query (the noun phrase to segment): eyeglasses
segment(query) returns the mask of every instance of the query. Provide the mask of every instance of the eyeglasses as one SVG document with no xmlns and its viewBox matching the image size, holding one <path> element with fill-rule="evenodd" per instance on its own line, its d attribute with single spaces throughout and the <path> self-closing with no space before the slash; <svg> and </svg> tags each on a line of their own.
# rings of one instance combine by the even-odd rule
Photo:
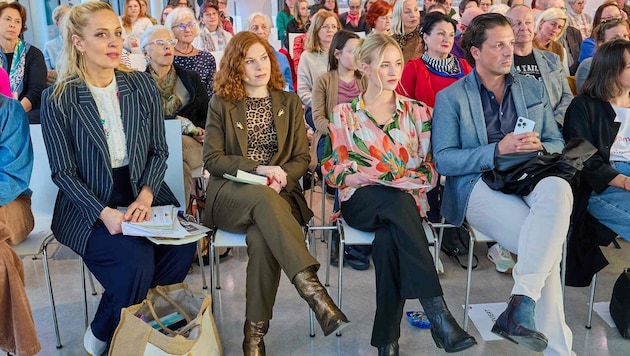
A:
<svg viewBox="0 0 630 356">
<path fill-rule="evenodd" d="M 170 27 L 173 29 L 177 28 L 178 29 L 181 31 L 185 31 L 187 27 L 192 29 L 195 25 L 195 22 L 190 22 L 188 23 L 181 23 L 177 25 Z"/>
<path fill-rule="evenodd" d="M 576 5 L 585 5 L 585 1 L 578 1 L 572 4 Z"/>
<path fill-rule="evenodd" d="M 340 28 L 336 25 L 324 25 L 320 27 L 322 28 L 320 29 L 323 29 L 327 31 L 330 30 L 336 31 Z"/>
<path fill-rule="evenodd" d="M 150 42 L 148 43 L 150 44 L 154 44 L 158 46 L 163 47 L 166 45 L 170 46 L 174 46 L 178 43 L 177 39 L 166 40 L 158 39 Z"/>
</svg>

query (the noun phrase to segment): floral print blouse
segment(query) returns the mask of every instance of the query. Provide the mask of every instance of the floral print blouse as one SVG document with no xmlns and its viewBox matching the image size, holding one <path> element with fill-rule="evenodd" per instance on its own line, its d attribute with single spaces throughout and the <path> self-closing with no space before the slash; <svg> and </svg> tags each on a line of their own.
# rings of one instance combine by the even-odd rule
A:
<svg viewBox="0 0 630 356">
<path fill-rule="evenodd" d="M 344 182 L 347 175 L 358 173 L 364 175 L 372 182 L 366 185 L 380 184 L 400 189 L 407 192 L 413 196 L 420 213 L 424 217 L 429 208 L 425 193 L 434 187 L 438 176 L 432 158 L 430 147 L 432 109 L 424 104 L 396 94 L 396 111 L 382 129 L 366 109 L 362 94 L 351 103 L 339 104 L 334 108 L 329 126 L 330 132 L 330 142 L 323 160 L 322 169 L 327 183 L 340 189 L 339 201 L 347 201 L 359 187 L 347 187 Z"/>
</svg>

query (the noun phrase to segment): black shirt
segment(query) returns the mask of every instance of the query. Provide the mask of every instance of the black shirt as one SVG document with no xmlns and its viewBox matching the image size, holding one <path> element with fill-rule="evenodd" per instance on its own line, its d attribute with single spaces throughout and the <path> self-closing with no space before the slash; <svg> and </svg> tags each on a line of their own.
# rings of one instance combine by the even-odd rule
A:
<svg viewBox="0 0 630 356">
<path fill-rule="evenodd" d="M 514 66 L 517 73 L 542 81 L 540 71 L 534 56 L 533 51 L 529 55 L 525 56 L 521 56 L 514 54 Z"/>
</svg>

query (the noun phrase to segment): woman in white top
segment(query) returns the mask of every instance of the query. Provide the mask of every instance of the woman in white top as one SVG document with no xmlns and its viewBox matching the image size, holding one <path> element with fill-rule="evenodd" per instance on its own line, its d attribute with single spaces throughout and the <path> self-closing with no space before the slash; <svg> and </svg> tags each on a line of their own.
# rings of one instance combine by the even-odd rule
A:
<svg viewBox="0 0 630 356">
<path fill-rule="evenodd" d="M 333 37 L 338 30 L 342 27 L 337 17 L 333 12 L 327 11 L 320 11 L 312 20 L 310 27 L 308 31 L 304 53 L 302 53 L 298 67 L 298 85 L 297 92 L 302 102 L 305 106 L 305 113 L 307 122 L 311 128 L 314 127 L 311 111 L 311 102 L 313 86 L 318 77 L 327 71 L 328 61 L 328 53 Z"/>
<path fill-rule="evenodd" d="M 222 28 L 218 7 L 210 2 L 205 2 L 200 8 L 201 19 L 200 17 L 201 30 L 200 34 L 193 40 L 192 45 L 199 50 L 210 52 L 217 51 L 224 51 L 233 34 L 231 34 Z"/>
<path fill-rule="evenodd" d="M 149 18 L 141 16 L 141 5 L 139 0 L 125 0 L 123 14 L 120 18 L 121 23 L 124 30 L 123 37 L 123 47 L 127 48 L 133 53 L 139 53 L 139 49 L 138 44 L 143 32 L 149 27 L 153 25 L 153 24 Z"/>
</svg>

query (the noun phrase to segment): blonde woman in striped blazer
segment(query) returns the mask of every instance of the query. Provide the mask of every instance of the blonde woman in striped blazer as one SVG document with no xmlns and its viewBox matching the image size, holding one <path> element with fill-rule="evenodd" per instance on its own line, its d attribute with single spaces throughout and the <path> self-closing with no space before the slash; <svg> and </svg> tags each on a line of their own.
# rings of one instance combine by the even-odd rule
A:
<svg viewBox="0 0 630 356">
<path fill-rule="evenodd" d="M 42 115 L 42 129 L 50 163 L 52 178 L 59 190 L 53 216 L 52 229 L 58 241 L 76 251 L 105 289 L 96 314 L 84 337 L 85 350 L 92 355 L 100 355 L 105 352 L 120 318 L 120 309 L 142 301 L 150 287 L 180 282 L 185 278 L 192 259 L 194 244 L 174 247 L 154 245 L 147 240 L 121 235 L 122 221 L 147 221 L 153 205 L 179 204 L 163 180 L 168 152 L 165 138 L 162 107 L 157 87 L 149 74 L 119 70 L 120 55 L 122 48 L 122 29 L 116 15 L 107 3 L 91 2 L 75 6 L 69 11 L 63 32 L 64 46 L 57 84 L 45 91 Z M 125 214 L 117 210 L 117 206 L 129 206 Z"/>
</svg>

